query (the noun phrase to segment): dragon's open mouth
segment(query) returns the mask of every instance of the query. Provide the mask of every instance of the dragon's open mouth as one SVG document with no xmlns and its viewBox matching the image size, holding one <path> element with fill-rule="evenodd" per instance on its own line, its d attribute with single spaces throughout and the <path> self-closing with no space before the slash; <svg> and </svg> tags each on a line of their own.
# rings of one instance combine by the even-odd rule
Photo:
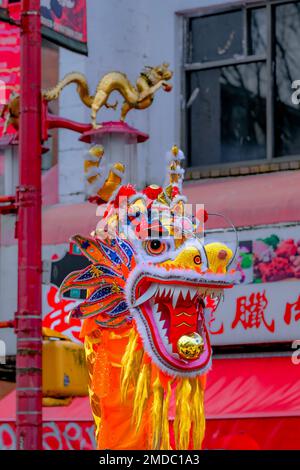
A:
<svg viewBox="0 0 300 470">
<path fill-rule="evenodd" d="M 211 275 L 201 275 L 191 270 L 186 270 L 182 279 L 182 272 L 177 275 L 159 267 L 154 275 L 141 270 L 132 282 L 131 297 L 130 301 L 132 306 L 137 312 L 135 319 L 140 333 L 153 355 L 153 359 L 169 370 L 178 372 L 184 375 L 203 372 L 210 366 L 211 350 L 208 331 L 205 324 L 204 313 L 205 298 L 209 295 L 213 297 L 218 297 L 222 295 L 224 289 L 233 285 L 219 275 L 217 280 Z"/>
</svg>

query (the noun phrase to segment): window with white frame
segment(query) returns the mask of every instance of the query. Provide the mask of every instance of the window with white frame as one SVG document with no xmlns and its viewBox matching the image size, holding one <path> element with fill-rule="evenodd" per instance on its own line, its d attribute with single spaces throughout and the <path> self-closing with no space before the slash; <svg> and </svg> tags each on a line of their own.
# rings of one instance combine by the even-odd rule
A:
<svg viewBox="0 0 300 470">
<path fill-rule="evenodd" d="M 200 167 L 253 164 L 267 162 L 277 162 L 300 158 L 300 104 L 293 103 L 292 95 L 295 91 L 292 87 L 294 81 L 300 80 L 300 1 L 270 0 L 232 7 L 225 10 L 211 10 L 195 15 L 185 17 L 184 77 L 185 97 L 185 138 L 188 151 L 190 167 Z"/>
</svg>

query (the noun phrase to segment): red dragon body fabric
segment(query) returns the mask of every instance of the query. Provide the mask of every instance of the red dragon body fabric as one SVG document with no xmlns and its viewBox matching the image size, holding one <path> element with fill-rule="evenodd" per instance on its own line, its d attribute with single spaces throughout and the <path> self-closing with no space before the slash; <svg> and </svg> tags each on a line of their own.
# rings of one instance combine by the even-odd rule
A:
<svg viewBox="0 0 300 470">
<path fill-rule="evenodd" d="M 116 169 L 114 191 L 109 190 L 101 205 L 103 209 L 100 223 L 89 238 L 76 235 L 71 239 L 91 263 L 85 270 L 71 273 L 61 285 L 61 295 L 73 288 L 87 291 L 86 299 L 72 311 L 72 316 L 83 320 L 82 331 L 90 380 L 89 387 L 90 402 L 95 423 L 97 447 L 101 449 L 200 449 L 205 431 L 204 396 L 206 375 L 211 366 L 211 348 L 207 324 L 209 320 L 209 306 L 218 303 L 225 290 L 233 286 L 237 273 L 227 268 L 233 255 L 228 247 L 220 243 L 205 244 L 201 238 L 201 224 L 197 218 L 185 215 L 185 199 L 181 192 L 183 173 L 181 167 L 182 153 L 175 146 L 169 154 L 169 180 L 165 187 L 150 186 L 139 192 L 131 185 L 121 186 L 120 166 Z M 106 191 L 101 187 L 101 198 Z"/>
</svg>

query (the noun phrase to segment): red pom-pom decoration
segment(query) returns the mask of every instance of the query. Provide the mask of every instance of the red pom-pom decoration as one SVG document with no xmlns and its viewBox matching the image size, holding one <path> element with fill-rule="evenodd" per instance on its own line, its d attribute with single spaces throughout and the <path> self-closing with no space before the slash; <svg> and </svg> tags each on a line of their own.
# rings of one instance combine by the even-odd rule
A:
<svg viewBox="0 0 300 470">
<path fill-rule="evenodd" d="M 137 193 L 136 189 L 130 184 L 122 186 L 121 187 L 116 196 L 114 202 L 114 207 L 117 208 L 119 207 L 120 199 L 121 197 L 125 197 L 129 198 Z"/>
<path fill-rule="evenodd" d="M 176 197 L 176 196 L 180 194 L 179 188 L 176 186 L 175 185 L 172 189 L 172 191 L 171 195 L 172 199 Z"/>
<path fill-rule="evenodd" d="M 153 201 L 154 200 L 156 200 L 158 196 L 163 190 L 161 187 L 155 185 L 151 185 L 145 188 L 144 187 L 143 194 L 147 195 L 146 196 L 146 197 Z"/>
</svg>

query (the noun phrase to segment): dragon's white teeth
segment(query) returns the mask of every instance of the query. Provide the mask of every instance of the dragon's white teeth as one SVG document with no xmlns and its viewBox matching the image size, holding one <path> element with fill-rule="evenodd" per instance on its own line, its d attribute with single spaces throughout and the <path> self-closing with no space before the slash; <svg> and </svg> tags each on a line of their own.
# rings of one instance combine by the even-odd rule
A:
<svg viewBox="0 0 300 470">
<path fill-rule="evenodd" d="M 156 286 L 155 284 L 151 284 L 149 288 L 147 290 L 141 297 L 137 298 L 133 304 L 133 307 L 136 307 L 147 301 L 149 299 L 156 293 Z"/>
<path fill-rule="evenodd" d="M 159 285 L 158 284 L 157 293 L 161 298 L 164 294 L 165 289 L 164 286 L 160 285 Z"/>
<path fill-rule="evenodd" d="M 181 291 L 179 288 L 175 288 L 174 291 L 172 299 L 172 304 L 173 308 L 175 308 Z"/>
<path fill-rule="evenodd" d="M 170 293 L 171 289 L 170 286 L 166 286 L 165 289 L 164 295 L 167 297 Z"/>
<path fill-rule="evenodd" d="M 198 295 L 198 290 L 195 288 L 190 288 L 190 296 L 192 301 L 195 297 L 196 296 Z"/>
<path fill-rule="evenodd" d="M 212 289 L 207 288 L 203 287 L 198 288 L 194 287 L 177 286 L 171 285 L 167 285 L 155 284 L 151 293 L 151 294 L 156 296 L 156 302 L 160 298 L 168 298 L 172 303 L 174 309 L 177 304 L 179 296 L 181 295 L 183 300 L 194 300 L 196 296 L 200 295 L 203 297 L 214 294 L 216 295 L 222 291 L 218 289 L 213 292 Z M 141 300 L 137 299 L 137 306 L 144 301 L 142 297 Z M 146 293 L 144 293 L 146 299 L 147 297 Z M 148 294 L 149 288 L 147 292 Z"/>
<path fill-rule="evenodd" d="M 183 299 L 186 299 L 187 295 L 189 291 L 189 289 L 187 288 L 181 287 L 181 292 Z"/>
</svg>

